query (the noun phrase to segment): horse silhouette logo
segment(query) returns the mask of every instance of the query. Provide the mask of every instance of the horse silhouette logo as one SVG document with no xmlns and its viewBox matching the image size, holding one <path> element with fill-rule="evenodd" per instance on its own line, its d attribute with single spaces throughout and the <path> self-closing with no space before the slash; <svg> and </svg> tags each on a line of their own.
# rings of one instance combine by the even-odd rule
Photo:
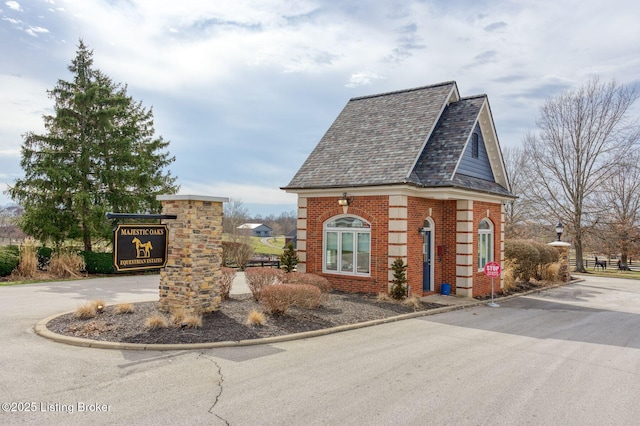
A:
<svg viewBox="0 0 640 426">
<path fill-rule="evenodd" d="M 141 240 L 136 237 L 132 238 L 132 243 L 136 245 L 136 258 L 147 258 L 151 257 L 151 251 L 153 247 L 150 240 L 142 244 Z"/>
</svg>

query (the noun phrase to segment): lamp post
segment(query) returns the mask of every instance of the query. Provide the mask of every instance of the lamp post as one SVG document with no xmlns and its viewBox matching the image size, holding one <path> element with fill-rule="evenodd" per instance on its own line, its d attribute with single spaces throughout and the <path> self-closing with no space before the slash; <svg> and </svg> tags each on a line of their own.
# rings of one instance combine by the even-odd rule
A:
<svg viewBox="0 0 640 426">
<path fill-rule="evenodd" d="M 555 229 L 557 236 L 557 241 L 561 241 L 561 237 L 563 233 L 564 227 L 560 220 L 555 228 Z"/>
</svg>

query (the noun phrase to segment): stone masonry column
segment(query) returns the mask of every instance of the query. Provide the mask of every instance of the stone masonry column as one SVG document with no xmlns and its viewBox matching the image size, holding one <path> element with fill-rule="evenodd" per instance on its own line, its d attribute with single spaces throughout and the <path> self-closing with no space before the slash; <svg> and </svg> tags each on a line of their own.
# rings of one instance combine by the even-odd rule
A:
<svg viewBox="0 0 640 426">
<path fill-rule="evenodd" d="M 562 282 L 569 282 L 571 278 L 569 268 L 569 249 L 572 244 L 564 242 L 556 241 L 548 244 L 555 247 L 559 254 L 559 260 L 560 264 L 559 277 Z"/>
<path fill-rule="evenodd" d="M 160 195 L 156 197 L 162 204 L 162 214 L 178 216 L 177 218 L 167 220 L 168 234 L 168 257 L 166 266 L 161 270 L 159 291 L 160 295 L 159 306 L 160 310 L 174 314 L 195 315 L 215 311 L 220 304 L 220 292 L 219 287 L 221 276 L 223 202 L 228 202 L 228 198 L 193 195 Z"/>
</svg>

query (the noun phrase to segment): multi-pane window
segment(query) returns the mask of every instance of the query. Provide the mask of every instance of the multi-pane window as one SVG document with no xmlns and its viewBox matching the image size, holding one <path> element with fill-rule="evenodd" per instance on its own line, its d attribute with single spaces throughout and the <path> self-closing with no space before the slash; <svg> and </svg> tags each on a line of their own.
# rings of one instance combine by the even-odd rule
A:
<svg viewBox="0 0 640 426">
<path fill-rule="evenodd" d="M 478 229 L 478 269 L 483 269 L 485 265 L 493 260 L 493 228 L 491 222 L 487 219 L 483 219 L 480 223 Z"/>
<path fill-rule="evenodd" d="M 371 245 L 370 224 L 361 218 L 353 216 L 341 216 L 332 219 L 325 223 L 324 228 L 324 233 L 323 268 L 324 272 L 330 272 L 359 275 L 370 275 L 370 259 Z"/>
</svg>

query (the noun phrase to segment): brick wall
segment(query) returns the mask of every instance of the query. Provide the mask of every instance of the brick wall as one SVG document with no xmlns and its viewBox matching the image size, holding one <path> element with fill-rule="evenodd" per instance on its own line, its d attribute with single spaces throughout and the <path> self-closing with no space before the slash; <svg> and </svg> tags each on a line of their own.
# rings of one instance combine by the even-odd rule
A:
<svg viewBox="0 0 640 426">
<path fill-rule="evenodd" d="M 493 248 L 494 254 L 493 258 L 495 262 L 501 263 L 501 266 L 504 270 L 504 265 L 501 248 L 503 247 L 503 230 L 504 228 L 502 210 L 502 205 L 498 203 L 479 202 L 477 200 L 474 204 L 474 217 L 473 221 L 475 231 L 474 242 L 473 285 L 473 296 L 491 294 L 491 279 L 485 275 L 483 270 L 478 270 L 478 254 L 477 231 L 480 221 L 485 218 L 490 220 L 493 225 Z M 504 286 L 502 277 L 494 279 L 494 289 L 497 291 Z"/>
<path fill-rule="evenodd" d="M 335 289 L 343 291 L 375 294 L 387 290 L 387 283 L 388 269 L 387 265 L 388 233 L 388 196 L 356 196 L 347 210 L 347 214 L 361 217 L 371 224 L 371 250 L 370 277 L 334 274 L 323 274 L 322 269 L 322 254 L 323 225 L 329 219 L 335 216 L 343 215 L 343 208 L 338 205 L 338 197 L 307 197 L 304 222 L 305 228 L 305 263 L 304 268 L 307 273 L 313 273 L 326 277 Z M 300 217 L 298 234 L 300 235 Z"/>
<path fill-rule="evenodd" d="M 450 283 L 452 294 L 457 293 L 456 282 L 468 283 L 469 289 L 461 294 L 473 295 L 486 294 L 491 291 L 491 282 L 482 271 L 477 272 L 477 232 L 479 221 L 488 216 L 494 226 L 494 260 L 501 261 L 502 234 L 503 224 L 501 203 L 463 202 L 463 216 L 468 228 L 464 253 L 460 253 L 460 233 L 456 231 L 460 222 L 460 206 L 458 200 L 435 200 L 416 197 L 379 195 L 381 196 L 355 196 L 352 203 L 348 208 L 347 214 L 361 217 L 371 224 L 371 273 L 368 277 L 322 273 L 323 247 L 323 225 L 330 218 L 344 214 L 343 207 L 338 205 L 338 197 L 307 197 L 299 199 L 298 220 L 298 254 L 301 260 L 299 270 L 325 276 L 335 289 L 349 292 L 372 293 L 387 292 L 391 281 L 390 265 L 398 257 L 402 257 L 407 265 L 407 278 L 411 294 L 420 296 L 441 291 L 441 283 Z M 428 216 L 433 222 L 433 292 L 422 292 L 423 256 L 423 237 L 418 231 Z M 468 275 L 462 282 L 458 279 L 461 269 Z M 400 238 L 400 228 L 406 224 L 406 234 Z M 397 252 L 398 256 L 389 255 L 390 250 Z M 469 263 L 460 264 L 461 259 Z M 496 280 L 497 287 L 501 280 Z"/>
</svg>

